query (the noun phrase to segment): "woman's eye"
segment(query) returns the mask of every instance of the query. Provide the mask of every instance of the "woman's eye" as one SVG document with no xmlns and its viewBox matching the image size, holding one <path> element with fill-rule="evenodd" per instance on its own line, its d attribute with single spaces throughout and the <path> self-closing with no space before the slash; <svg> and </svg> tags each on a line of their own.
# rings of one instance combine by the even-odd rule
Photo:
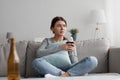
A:
<svg viewBox="0 0 120 80">
<path fill-rule="evenodd" d="M 66 27 L 66 25 L 56 25 L 59 27 Z"/>
<path fill-rule="evenodd" d="M 65 25 L 63 25 L 63 27 L 68 27 Z"/>
<path fill-rule="evenodd" d="M 60 23 L 59 25 L 58 23 L 57 27 L 61 27 Z"/>
</svg>

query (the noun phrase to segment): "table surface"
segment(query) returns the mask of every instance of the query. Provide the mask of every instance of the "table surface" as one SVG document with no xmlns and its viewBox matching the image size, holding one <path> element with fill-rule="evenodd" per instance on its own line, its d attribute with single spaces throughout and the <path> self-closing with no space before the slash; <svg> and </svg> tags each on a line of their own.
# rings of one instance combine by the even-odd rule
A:
<svg viewBox="0 0 120 80">
<path fill-rule="evenodd" d="M 21 80 L 120 80 L 120 76 L 84 76 L 86 77 L 80 76 L 82 77 L 62 77 L 48 78 L 21 78 Z M 7 78 L 5 77 L 0 77 L 0 80 L 7 80 Z"/>
</svg>

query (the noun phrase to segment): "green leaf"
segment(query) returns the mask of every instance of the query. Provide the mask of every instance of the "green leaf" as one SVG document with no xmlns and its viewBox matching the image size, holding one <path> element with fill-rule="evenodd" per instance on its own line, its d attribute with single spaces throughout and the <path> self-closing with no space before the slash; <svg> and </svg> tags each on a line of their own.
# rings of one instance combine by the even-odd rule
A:
<svg viewBox="0 0 120 80">
<path fill-rule="evenodd" d="M 74 28 L 73 28 L 68 31 L 72 34 L 77 34 L 79 32 L 78 29 Z"/>
</svg>

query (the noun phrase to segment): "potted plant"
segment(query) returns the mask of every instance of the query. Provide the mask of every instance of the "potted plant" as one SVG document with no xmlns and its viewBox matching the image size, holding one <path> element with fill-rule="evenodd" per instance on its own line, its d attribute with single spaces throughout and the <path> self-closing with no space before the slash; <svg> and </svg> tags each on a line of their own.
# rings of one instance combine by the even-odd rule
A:
<svg viewBox="0 0 120 80">
<path fill-rule="evenodd" d="M 78 34 L 78 29 L 74 28 L 70 29 L 69 32 L 71 33 L 71 37 L 72 36 L 74 41 L 76 41 L 77 34 L 76 36 L 77 32 Z"/>
</svg>

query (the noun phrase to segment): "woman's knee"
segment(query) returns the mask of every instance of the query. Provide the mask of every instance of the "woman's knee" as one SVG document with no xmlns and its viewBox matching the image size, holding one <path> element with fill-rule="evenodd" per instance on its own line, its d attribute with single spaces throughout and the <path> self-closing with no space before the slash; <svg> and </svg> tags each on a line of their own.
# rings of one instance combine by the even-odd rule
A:
<svg viewBox="0 0 120 80">
<path fill-rule="evenodd" d="M 88 59 L 91 67 L 93 67 L 93 68 L 97 66 L 98 65 L 98 61 L 96 57 L 92 56 L 88 57 Z"/>
</svg>

